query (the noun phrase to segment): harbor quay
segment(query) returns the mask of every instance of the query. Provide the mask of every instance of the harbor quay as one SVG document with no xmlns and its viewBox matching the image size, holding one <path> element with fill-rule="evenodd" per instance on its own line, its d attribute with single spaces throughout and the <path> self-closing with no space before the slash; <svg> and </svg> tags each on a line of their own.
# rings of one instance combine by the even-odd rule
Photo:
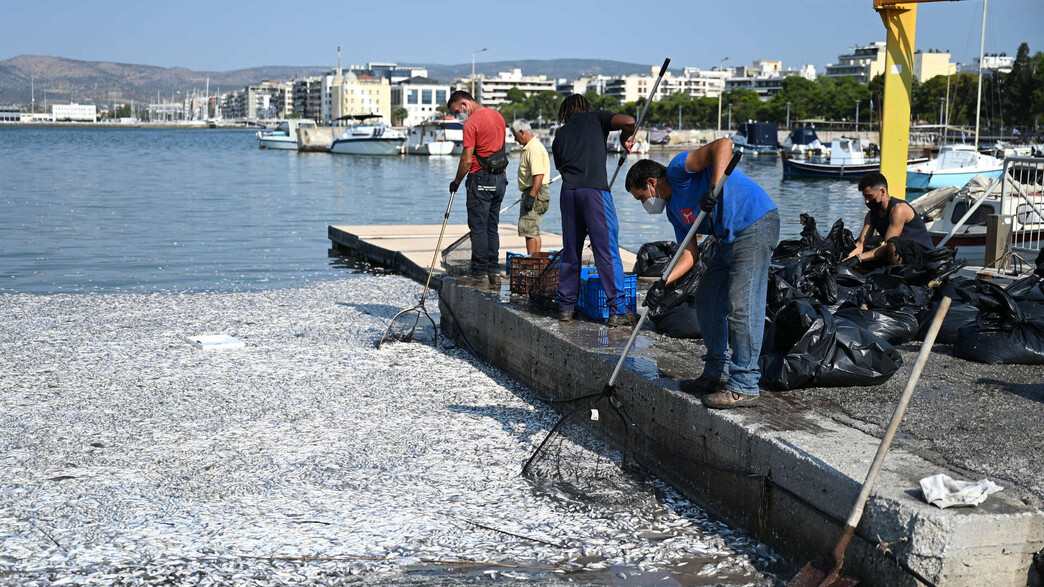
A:
<svg viewBox="0 0 1044 587">
<path fill-rule="evenodd" d="M 525 299 L 510 295 L 505 288 L 459 287 L 452 278 L 442 278 L 439 299 L 444 335 L 543 395 L 558 400 L 589 396 L 586 402 L 555 405 L 562 412 L 578 409 L 586 426 L 720 518 L 744 528 L 798 561 L 830 553 L 863 481 L 899 395 L 910 375 L 920 343 L 897 346 L 905 364 L 888 382 L 874 387 L 818 388 L 764 394 L 761 407 L 720 413 L 703 408 L 698 400 L 678 390 L 678 381 L 698 376 L 705 347 L 698 341 L 673 339 L 648 331 L 642 332 L 613 392 L 617 406 L 601 393 L 631 332 L 581 320 L 566 324 L 528 307 Z M 1037 424 L 1044 416 L 1044 366 L 982 365 L 954 357 L 951 346 L 935 346 L 845 559 L 845 571 L 869 585 L 1040 585 L 1044 543 L 1044 438 Z M 918 480 L 939 473 L 970 481 L 988 479 L 1005 488 L 975 508 L 940 509 L 925 502 Z M 358 248 L 374 260 L 396 259 L 396 269 L 419 280 L 428 270 L 371 244 Z"/>
</svg>

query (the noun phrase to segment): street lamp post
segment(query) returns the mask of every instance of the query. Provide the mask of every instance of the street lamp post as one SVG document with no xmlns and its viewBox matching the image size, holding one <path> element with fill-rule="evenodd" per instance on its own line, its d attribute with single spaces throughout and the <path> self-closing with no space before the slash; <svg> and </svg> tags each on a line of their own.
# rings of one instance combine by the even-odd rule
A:
<svg viewBox="0 0 1044 587">
<path fill-rule="evenodd" d="M 790 110 L 791 102 L 787 102 L 786 104 L 787 106 L 786 123 L 786 127 L 789 131 L 790 127 Z"/>
<path fill-rule="evenodd" d="M 858 134 L 859 131 L 859 118 L 860 100 L 857 100 L 856 103 L 855 125 L 855 129 Z"/>
<path fill-rule="evenodd" d="M 939 125 L 942 126 L 943 124 L 943 120 L 944 102 L 945 98 L 944 97 L 940 97 L 939 99 L 940 103 L 939 120 Z"/>
<path fill-rule="evenodd" d="M 724 79 L 723 77 L 723 85 L 719 92 L 718 115 L 718 132 L 720 135 L 721 129 L 722 100 L 723 93 L 725 88 Z M 719 76 L 723 71 L 723 63 L 729 58 L 728 57 L 722 58 L 719 63 Z"/>
<path fill-rule="evenodd" d="M 678 121 L 678 129 L 680 130 L 682 126 L 682 106 L 683 105 L 679 104 Z"/>
<path fill-rule="evenodd" d="M 484 48 L 477 50 L 473 51 L 472 58 L 471 84 L 471 93 L 474 98 L 475 92 L 475 58 L 477 53 L 487 51 L 489 48 Z"/>
<path fill-rule="evenodd" d="M 731 102 L 729 105 L 729 121 L 728 126 L 729 130 L 731 130 L 732 122 L 732 111 L 733 105 Z"/>
</svg>

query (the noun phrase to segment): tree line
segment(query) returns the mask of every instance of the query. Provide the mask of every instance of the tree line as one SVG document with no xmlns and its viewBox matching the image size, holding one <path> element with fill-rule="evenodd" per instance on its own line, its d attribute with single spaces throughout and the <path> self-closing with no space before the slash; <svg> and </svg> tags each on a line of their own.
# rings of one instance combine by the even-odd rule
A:
<svg viewBox="0 0 1044 587">
<path fill-rule="evenodd" d="M 721 96 L 721 127 L 727 128 L 730 105 L 733 128 L 748 120 L 786 124 L 788 117 L 792 127 L 802 120 L 854 123 L 858 112 L 860 128 L 877 128 L 883 96 L 883 76 L 878 75 L 867 84 L 861 84 L 850 77 L 836 78 L 819 77 L 814 81 L 799 77 L 790 77 L 782 80 L 782 91 L 763 102 L 755 91 L 745 89 L 729 90 Z M 983 131 L 1004 131 L 1035 132 L 1039 130 L 1044 112 L 1044 51 L 1031 56 L 1028 43 L 1021 43 L 1010 73 L 993 72 L 983 77 L 981 123 Z M 939 75 L 923 83 L 914 80 L 911 104 L 911 121 L 915 124 L 940 124 L 971 127 L 975 125 L 978 78 L 976 74 L 960 73 L 947 76 Z M 650 105 L 645 119 L 652 126 L 676 128 L 716 128 L 718 124 L 719 97 L 693 97 L 683 93 L 675 93 Z M 554 123 L 563 95 L 549 90 L 528 97 L 517 87 L 507 93 L 508 102 L 499 106 L 499 111 L 509 123 L 516 118 L 522 118 L 548 126 Z M 585 95 L 594 108 L 623 112 L 637 116 L 644 104 L 644 99 L 622 104 L 615 98 L 588 91 Z"/>
</svg>

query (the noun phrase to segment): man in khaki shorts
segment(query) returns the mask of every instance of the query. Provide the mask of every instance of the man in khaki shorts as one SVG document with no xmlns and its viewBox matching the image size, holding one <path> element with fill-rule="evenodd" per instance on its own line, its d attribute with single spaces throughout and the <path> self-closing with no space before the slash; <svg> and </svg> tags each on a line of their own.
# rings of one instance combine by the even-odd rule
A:
<svg viewBox="0 0 1044 587">
<path fill-rule="evenodd" d="M 522 193 L 518 231 L 519 236 L 525 237 L 527 253 L 533 255 L 541 250 L 540 225 L 544 214 L 549 208 L 550 194 L 547 181 L 550 171 L 549 157 L 546 148 L 533 135 L 531 125 L 525 120 L 516 120 L 511 126 L 514 139 L 524 147 L 518 169 L 518 186 Z"/>
</svg>

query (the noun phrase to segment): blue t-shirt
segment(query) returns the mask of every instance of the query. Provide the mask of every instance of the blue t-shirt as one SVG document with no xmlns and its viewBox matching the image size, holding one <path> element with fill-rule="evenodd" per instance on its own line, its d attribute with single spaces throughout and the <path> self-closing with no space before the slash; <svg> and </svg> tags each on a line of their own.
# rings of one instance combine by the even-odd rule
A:
<svg viewBox="0 0 1044 587">
<path fill-rule="evenodd" d="M 763 189 L 739 170 L 735 169 L 728 178 L 720 195 L 713 214 L 708 216 L 697 229 L 697 233 L 714 235 L 720 242 L 729 243 L 735 240 L 737 234 L 771 211 L 777 209 L 776 205 Z M 689 172 L 684 168 L 688 152 L 682 152 L 673 158 L 667 167 L 666 176 L 671 187 L 671 197 L 666 207 L 667 216 L 675 230 L 677 242 L 681 242 L 701 211 L 698 203 L 711 184 L 711 167 L 698 172 Z"/>
</svg>

